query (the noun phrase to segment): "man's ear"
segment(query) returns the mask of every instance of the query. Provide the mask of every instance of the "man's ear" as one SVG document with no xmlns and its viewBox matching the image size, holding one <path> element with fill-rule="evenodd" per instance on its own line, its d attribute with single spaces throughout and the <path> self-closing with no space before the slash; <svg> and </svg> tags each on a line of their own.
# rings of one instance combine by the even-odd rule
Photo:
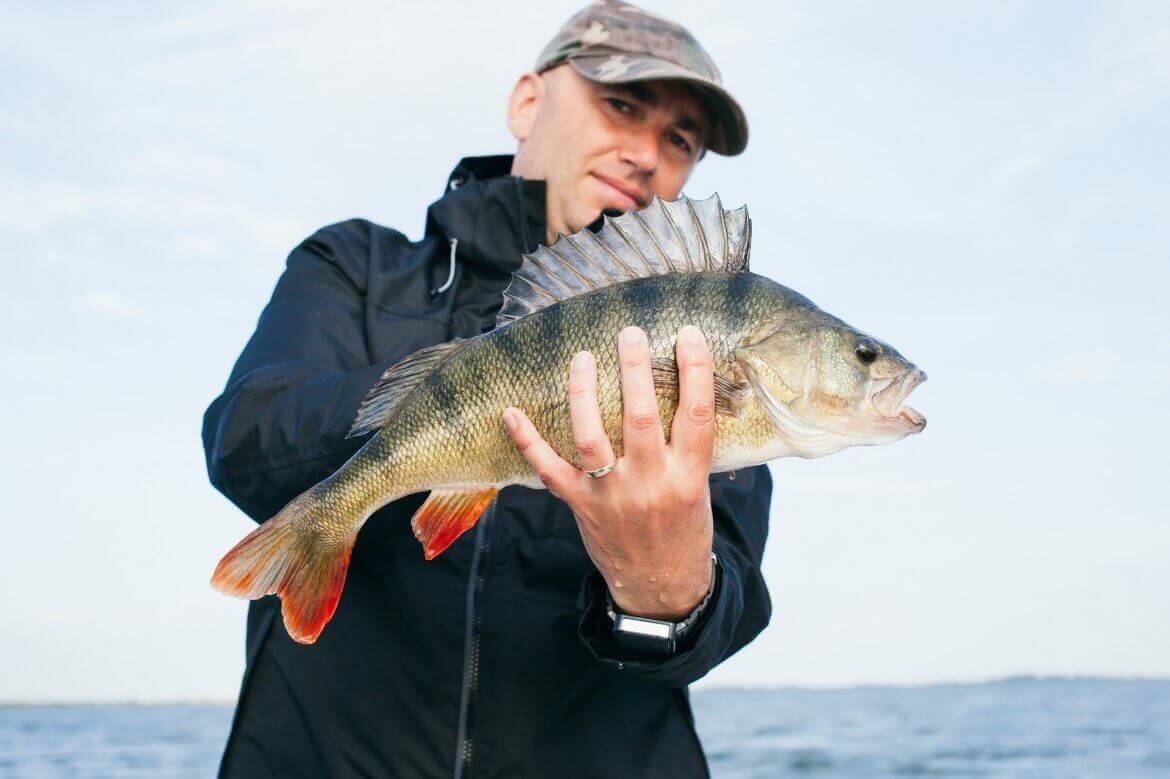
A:
<svg viewBox="0 0 1170 779">
<path fill-rule="evenodd" d="M 526 72 L 519 77 L 509 97 L 507 107 L 507 122 L 509 130 L 518 142 L 524 142 L 530 134 L 540 104 L 546 93 L 546 85 L 541 76 L 534 72 Z"/>
</svg>

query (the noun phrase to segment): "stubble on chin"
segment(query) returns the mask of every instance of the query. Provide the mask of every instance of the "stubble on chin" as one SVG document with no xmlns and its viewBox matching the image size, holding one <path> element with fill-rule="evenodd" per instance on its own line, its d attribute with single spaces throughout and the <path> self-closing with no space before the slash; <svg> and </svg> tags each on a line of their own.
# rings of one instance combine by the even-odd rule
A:
<svg viewBox="0 0 1170 779">
<path fill-rule="evenodd" d="M 547 195 L 548 220 L 546 230 L 549 245 L 556 240 L 559 234 L 572 235 L 594 223 L 602 214 L 601 206 L 595 203 L 596 193 L 590 191 L 589 174 L 585 174 L 574 182 L 573 193 L 569 199 L 558 198 L 554 193 L 555 182 L 550 181 L 550 190 Z"/>
<path fill-rule="evenodd" d="M 578 214 L 582 211 L 578 206 L 575 210 L 570 202 L 561 205 L 561 213 L 548 213 L 549 219 L 546 230 L 549 246 L 555 241 L 559 234 L 572 235 L 584 228 L 589 223 L 575 224 L 579 219 Z"/>
</svg>

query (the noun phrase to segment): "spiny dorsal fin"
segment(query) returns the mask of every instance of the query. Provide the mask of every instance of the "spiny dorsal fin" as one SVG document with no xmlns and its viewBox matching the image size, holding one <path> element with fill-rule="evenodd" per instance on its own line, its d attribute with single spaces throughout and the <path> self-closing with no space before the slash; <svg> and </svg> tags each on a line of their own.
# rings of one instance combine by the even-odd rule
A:
<svg viewBox="0 0 1170 779">
<path fill-rule="evenodd" d="M 426 348 L 413 353 L 386 370 L 368 393 L 358 410 L 355 420 L 346 438 L 356 437 L 382 428 L 391 420 L 405 398 L 415 389 L 438 367 L 465 345 L 465 339 L 458 339 Z"/>
<path fill-rule="evenodd" d="M 596 289 L 632 279 L 690 271 L 742 271 L 747 269 L 752 225 L 745 205 L 733 211 L 724 210 L 717 194 L 700 201 L 683 196 L 669 203 L 655 196 L 649 206 L 639 211 L 631 210 L 616 218 L 606 217 L 598 234 L 586 229 L 569 236 L 562 236 L 550 247 L 540 246 L 535 252 L 526 256 L 504 293 L 502 308 L 497 318 L 498 327 L 552 304 Z"/>
</svg>

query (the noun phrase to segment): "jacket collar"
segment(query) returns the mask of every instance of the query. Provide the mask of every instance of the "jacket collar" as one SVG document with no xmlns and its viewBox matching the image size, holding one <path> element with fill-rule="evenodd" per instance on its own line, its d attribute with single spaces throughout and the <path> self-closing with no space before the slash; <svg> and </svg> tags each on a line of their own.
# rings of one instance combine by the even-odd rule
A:
<svg viewBox="0 0 1170 779">
<path fill-rule="evenodd" d="M 544 241 L 546 226 L 546 182 L 537 180 L 527 180 L 510 175 L 513 155 L 463 158 L 448 177 L 444 194 L 428 208 L 426 235 L 458 240 L 458 261 L 490 274 L 510 274 L 519 267 L 523 254 L 534 251 Z"/>
</svg>

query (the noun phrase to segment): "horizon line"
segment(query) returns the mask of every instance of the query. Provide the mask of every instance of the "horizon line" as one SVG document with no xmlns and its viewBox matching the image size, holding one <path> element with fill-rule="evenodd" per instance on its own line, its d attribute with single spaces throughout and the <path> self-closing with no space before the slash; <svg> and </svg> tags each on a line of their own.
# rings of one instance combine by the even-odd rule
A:
<svg viewBox="0 0 1170 779">
<path fill-rule="evenodd" d="M 1013 674 L 979 679 L 897 683 L 877 682 L 813 685 L 787 684 L 721 684 L 692 688 L 692 692 L 699 694 L 718 692 L 832 692 L 871 689 L 893 689 L 906 690 L 939 687 L 970 687 L 999 684 L 1027 682 L 1103 682 L 1126 683 L 1170 683 L 1170 676 L 1086 674 Z M 236 699 L 206 698 L 171 699 L 26 699 L 0 700 L 0 708 L 135 706 L 151 707 L 180 706 L 231 707 L 235 705 Z"/>
</svg>

